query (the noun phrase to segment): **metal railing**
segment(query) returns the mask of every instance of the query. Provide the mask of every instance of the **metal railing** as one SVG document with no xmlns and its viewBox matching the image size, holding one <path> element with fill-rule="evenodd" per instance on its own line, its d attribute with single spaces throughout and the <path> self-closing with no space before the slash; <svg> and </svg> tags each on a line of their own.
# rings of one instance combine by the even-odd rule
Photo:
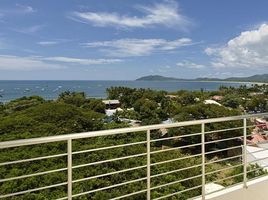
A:
<svg viewBox="0 0 268 200">
<path fill-rule="evenodd" d="M 247 142 L 247 137 L 250 133 L 249 129 L 255 127 L 250 123 L 250 119 L 267 115 L 267 113 L 262 114 L 248 115 L 181 122 L 169 124 L 163 124 L 108 130 L 89 132 L 39 138 L 0 142 L 0 150 L 8 151 L 10 149 L 27 146 L 33 146 L 58 142 L 66 142 L 67 148 L 67 152 L 56 154 L 24 159 L 7 161 L 0 163 L 0 168 L 4 167 L 6 172 L 12 170 L 12 166 L 18 164 L 30 165 L 34 161 L 45 161 L 49 159 L 55 159 L 66 158 L 66 166 L 61 168 L 21 175 L 13 177 L 6 177 L 5 174 L 1 174 L 0 184 L 12 181 L 21 181 L 28 178 L 40 177 L 40 176 L 62 172 L 66 173 L 67 180 L 59 183 L 7 193 L 0 192 L 0 199 L 9 198 L 42 191 L 59 187 L 66 186 L 66 196 L 58 198 L 71 200 L 81 196 L 85 196 L 89 198 L 92 194 L 136 183 L 145 182 L 145 188 L 115 197 L 108 199 L 127 199 L 136 195 L 144 194 L 144 199 L 164 199 L 172 196 L 199 189 L 202 199 L 206 199 L 205 185 L 210 182 L 218 183 L 228 179 L 243 176 L 242 180 L 245 188 L 247 188 L 248 174 L 263 169 L 260 167 L 248 171 L 247 152 L 246 148 Z M 122 144 L 110 145 L 87 149 L 79 150 L 73 150 L 73 141 L 120 135 L 129 133 L 145 133 L 144 141 L 134 141 Z M 141 169 L 145 170 L 146 176 L 124 181 L 103 187 L 94 186 L 92 190 L 85 191 L 83 190 L 74 194 L 73 189 L 73 185 L 87 181 L 94 180 L 130 172 Z M 80 178 L 74 178 L 75 173 L 74 170 L 99 165 L 108 165 L 118 161 L 122 162 L 134 158 L 143 158 L 144 164 L 137 166 L 133 166 L 126 168 Z M 85 154 L 94 153 L 100 154 L 104 151 L 110 151 L 112 153 L 115 149 L 131 147 L 144 144 L 143 149 L 147 151 L 138 153 L 83 163 L 74 163 L 74 156 L 80 156 Z M 154 179 L 173 174 L 179 174 L 184 171 L 197 169 L 201 170 L 199 174 L 168 182 L 159 184 L 151 184 Z M 157 168 L 163 165 L 172 165 L 176 162 L 197 158 L 202 162 L 193 165 L 152 174 L 152 168 Z M 195 185 L 191 187 L 185 187 L 174 192 L 155 197 L 151 194 L 153 191 L 174 185 L 183 183 L 192 180 L 198 180 L 199 185 Z M 155 137 L 155 132 L 161 129 L 166 129 L 183 128 L 178 130 L 179 133 L 191 126 L 200 126 L 199 132 L 175 135 L 163 137 Z M 211 175 L 225 171 L 234 169 L 239 167 L 243 167 L 242 172 L 215 180 L 208 180 Z M 183 152 L 181 156 L 166 160 L 152 160 L 152 156 L 164 153 L 179 152 Z M 236 127 L 228 127 L 223 129 L 215 130 L 210 126 L 219 123 L 228 123 L 237 122 Z M 214 148 L 210 147 L 217 144 L 230 144 L 230 141 L 242 141 L 236 145 Z M 207 170 L 210 165 L 222 163 L 229 163 L 222 168 L 213 170 Z M 179 141 L 181 145 L 162 145 L 167 141 Z M 240 150 L 241 154 L 237 153 L 227 157 L 225 153 L 233 150 Z M 225 138 L 217 137 L 214 134 L 219 134 L 227 132 L 230 137 Z M 186 138 L 196 138 L 197 142 L 188 144 Z M 214 154 L 222 155 L 217 159 L 210 157 Z M 234 131 L 242 134 L 233 136 Z M 161 142 L 160 147 L 154 144 Z M 230 166 L 233 160 L 237 161 Z M 213 137 L 208 136 L 213 135 Z"/>
</svg>

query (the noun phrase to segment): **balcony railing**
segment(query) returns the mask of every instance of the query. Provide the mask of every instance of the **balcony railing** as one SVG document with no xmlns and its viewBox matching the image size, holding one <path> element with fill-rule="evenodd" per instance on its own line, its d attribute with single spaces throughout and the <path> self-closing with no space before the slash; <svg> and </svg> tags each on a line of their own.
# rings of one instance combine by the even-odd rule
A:
<svg viewBox="0 0 268 200">
<path fill-rule="evenodd" d="M 263 165 L 250 169 L 247 160 L 247 137 L 254 126 L 252 119 L 266 115 L 266 114 L 247 115 L 181 122 L 169 124 L 163 124 L 89 132 L 30 139 L 0 142 L 1 158 L 0 168 L 3 172 L 0 176 L 0 188 L 6 188 L 5 184 L 12 182 L 9 189 L 0 191 L 0 199 L 23 199 L 25 195 L 63 187 L 60 194 L 56 199 L 74 199 L 78 198 L 91 199 L 94 194 L 107 191 L 112 193 L 113 189 L 135 184 L 135 187 L 143 187 L 136 191 L 124 193 L 124 189 L 120 190 L 119 196 L 107 196 L 106 199 L 134 199 L 138 195 L 140 199 L 150 199 L 159 200 L 187 193 L 189 198 L 192 190 L 204 200 L 207 194 L 205 188 L 207 183 L 221 183 L 227 180 L 241 180 L 246 189 L 249 175 L 262 169 Z M 31 167 L 36 162 L 41 162 L 44 166 L 51 158 L 55 163 L 60 162 L 62 167 L 42 171 L 38 170 L 27 172 L 11 177 L 9 172 L 15 169 Z M 61 182 L 48 184 L 33 188 L 33 184 L 23 180 L 38 178 L 36 182 L 41 181 L 40 177 L 53 174 L 56 179 L 58 173 L 64 174 Z M 20 155 L 21 148 L 30 147 L 29 151 L 38 147 L 38 157 L 26 157 L 29 155 Z M 59 151 L 55 151 L 47 146 L 49 156 L 40 150 L 42 145 L 59 144 Z M 217 174 L 233 169 L 243 169 L 228 176 L 226 174 L 220 178 L 213 180 Z M 184 172 L 190 176 L 176 179 L 162 178 L 175 174 L 180 174 Z M 106 179 L 108 176 L 110 185 L 102 186 L 102 182 L 97 182 L 98 179 Z M 98 146 L 97 141 L 102 138 L 108 144 L 104 146 Z M 16 152 L 21 159 L 13 160 L 9 156 Z M 127 168 L 120 168 L 121 164 L 132 159 Z M 77 177 L 76 172 L 87 172 L 94 175 L 85 175 Z M 217 170 L 210 165 L 225 163 Z M 164 129 L 173 130 L 173 134 L 159 132 Z M 103 166 L 105 170 L 94 171 L 94 166 L 99 166 L 99 170 Z M 175 162 L 179 162 L 182 167 L 174 169 Z M 138 169 L 134 179 L 127 179 Z M 117 178 L 111 179 L 112 176 L 119 177 L 122 173 L 122 177 L 118 183 Z M 169 159 L 173 152 L 181 152 Z M 168 191 L 163 188 L 177 186 Z M 238 181 L 232 181 L 228 186 L 238 183 Z M 189 159 L 197 159 L 192 163 L 188 163 Z M 80 185 L 79 189 L 74 188 L 75 183 Z M 134 147 L 138 147 L 138 152 L 134 151 Z M 200 184 L 193 185 L 193 180 Z M 253 178 L 261 174 L 255 173 Z M 96 160 L 89 156 L 100 158 Z M 17 189 L 21 184 L 23 189 Z M 162 165 L 168 166 L 163 170 Z M 229 137 L 222 137 L 223 133 Z M 120 150 L 114 155 L 115 150 Z M 227 152 L 232 152 L 231 157 Z M 114 169 L 109 171 L 109 166 Z M 82 159 L 86 163 L 80 163 Z M 220 129 L 217 127 L 225 127 Z M 119 144 L 115 144 L 118 140 Z"/>
</svg>

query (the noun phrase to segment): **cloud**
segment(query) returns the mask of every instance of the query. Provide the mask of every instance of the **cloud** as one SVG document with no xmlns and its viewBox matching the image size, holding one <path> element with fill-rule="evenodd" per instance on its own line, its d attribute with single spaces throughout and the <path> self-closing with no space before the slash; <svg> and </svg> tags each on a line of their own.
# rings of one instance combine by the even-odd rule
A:
<svg viewBox="0 0 268 200">
<path fill-rule="evenodd" d="M 59 44 L 66 43 L 74 41 L 75 40 L 67 39 L 55 39 L 51 40 L 41 41 L 37 42 L 38 45 L 45 46 L 51 46 Z"/>
<path fill-rule="evenodd" d="M 74 64 L 87 65 L 92 65 L 109 64 L 118 63 L 124 61 L 120 59 L 82 59 L 78 58 L 64 57 L 46 57 L 48 58 L 44 58 L 44 60 L 49 61 L 61 62 Z"/>
<path fill-rule="evenodd" d="M 212 66 L 219 68 L 233 67 L 234 68 L 256 68 L 254 69 L 267 68 L 268 66 L 268 24 L 261 24 L 257 29 L 243 32 L 238 36 L 232 39 L 225 45 L 221 47 L 215 48 L 206 48 L 205 51 L 206 54 L 212 57 L 212 61 L 211 62 Z"/>
<path fill-rule="evenodd" d="M 121 62 L 123 61 L 119 59 L 83 59 L 79 58 L 63 57 L 51 57 L 31 56 L 25 57 L 21 56 L 7 55 L 0 55 L 0 70 L 9 70 L 22 71 L 43 70 L 64 69 L 71 66 L 67 64 L 74 64 L 85 65 L 89 66 L 90 65 L 111 64 Z"/>
<path fill-rule="evenodd" d="M 144 16 L 134 16 L 122 15 L 118 13 L 112 12 L 114 13 L 102 12 L 73 12 L 69 17 L 74 20 L 79 22 L 91 24 L 97 27 L 105 27 L 112 26 L 122 28 L 145 28 L 150 27 L 156 25 L 161 25 L 169 27 L 177 28 L 182 30 L 186 30 L 191 23 L 189 19 L 181 14 L 179 10 L 178 2 L 171 0 L 161 3 L 157 3 L 152 6 L 137 6 L 136 9 L 140 11 Z"/>
<path fill-rule="evenodd" d="M 36 70 L 42 70 L 55 69 L 59 69 L 64 68 L 64 67 L 60 65 L 50 64 L 52 63 L 47 63 L 41 60 L 40 57 L 25 57 L 9 55 L 0 55 L 0 70 L 17 70 L 21 71 Z"/>
<path fill-rule="evenodd" d="M 26 5 L 16 4 L 17 9 L 13 10 L 16 11 L 18 13 L 26 13 L 24 14 L 28 13 L 32 13 L 37 11 L 34 9 L 33 8 L 33 7 Z"/>
<path fill-rule="evenodd" d="M 52 46 L 60 43 L 58 42 L 60 41 L 41 41 L 36 43 L 42 46 Z"/>
<path fill-rule="evenodd" d="M 33 34 L 41 30 L 46 26 L 42 25 L 34 25 L 34 26 L 19 28 L 12 28 L 13 31 L 25 34 Z"/>
<path fill-rule="evenodd" d="M 162 39 L 124 39 L 108 41 L 97 42 L 93 42 L 82 44 L 83 46 L 91 48 L 99 48 L 110 56 L 121 57 L 140 56 L 144 56 L 149 55 L 156 52 L 162 52 L 174 50 L 179 48 L 185 46 L 193 45 L 192 40 L 188 38 L 180 38 L 182 39 L 172 40 L 170 41 Z"/>
<path fill-rule="evenodd" d="M 36 10 L 32 7 L 27 5 L 17 4 L 12 9 L 8 8 L 4 9 L 6 8 L 1 8 L 0 11 L 0 18 L 2 18 L 6 17 L 22 15 L 29 14 L 36 12 Z"/>
<path fill-rule="evenodd" d="M 177 66 L 186 68 L 195 69 L 200 69 L 205 68 L 205 65 L 195 63 L 188 61 L 182 61 L 184 62 L 180 62 L 176 63 Z"/>
</svg>

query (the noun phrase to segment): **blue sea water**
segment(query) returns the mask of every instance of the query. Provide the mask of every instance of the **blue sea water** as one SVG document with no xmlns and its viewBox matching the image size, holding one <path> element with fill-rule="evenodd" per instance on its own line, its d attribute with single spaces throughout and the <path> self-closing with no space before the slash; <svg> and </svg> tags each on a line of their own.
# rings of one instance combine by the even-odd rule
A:
<svg viewBox="0 0 268 200">
<path fill-rule="evenodd" d="M 0 102 L 6 102 L 18 98 L 25 96 L 37 95 L 42 97 L 46 99 L 53 99 L 57 98 L 60 93 L 68 90 L 71 91 L 82 91 L 86 93 L 88 97 L 102 98 L 106 98 L 106 88 L 114 86 L 122 86 L 134 88 L 150 88 L 156 90 L 176 91 L 181 90 L 198 90 L 202 89 L 210 91 L 217 90 L 221 85 L 238 87 L 242 84 L 238 83 L 234 83 L 212 82 L 188 82 L 172 81 L 168 82 L 158 81 L 97 81 L 0 81 L 0 95 L 3 97 L 0 97 Z"/>
</svg>

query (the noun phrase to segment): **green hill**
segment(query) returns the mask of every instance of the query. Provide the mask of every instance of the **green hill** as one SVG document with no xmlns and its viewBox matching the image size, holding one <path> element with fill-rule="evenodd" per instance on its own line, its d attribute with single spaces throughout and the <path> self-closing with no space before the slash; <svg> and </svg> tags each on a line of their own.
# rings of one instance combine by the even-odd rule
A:
<svg viewBox="0 0 268 200">
<path fill-rule="evenodd" d="M 146 76 L 136 79 L 136 81 L 180 81 L 185 79 L 180 79 L 171 77 L 167 77 L 158 75 L 148 75 L 150 76 Z"/>
<path fill-rule="evenodd" d="M 154 75 L 144 76 L 140 78 L 136 79 L 136 81 L 226 81 L 245 82 L 268 82 L 268 74 L 262 74 L 260 75 L 255 75 L 247 77 L 232 77 L 224 79 L 214 78 L 204 78 L 188 79 L 184 79 L 171 77 L 167 77 L 158 75 Z"/>
</svg>

